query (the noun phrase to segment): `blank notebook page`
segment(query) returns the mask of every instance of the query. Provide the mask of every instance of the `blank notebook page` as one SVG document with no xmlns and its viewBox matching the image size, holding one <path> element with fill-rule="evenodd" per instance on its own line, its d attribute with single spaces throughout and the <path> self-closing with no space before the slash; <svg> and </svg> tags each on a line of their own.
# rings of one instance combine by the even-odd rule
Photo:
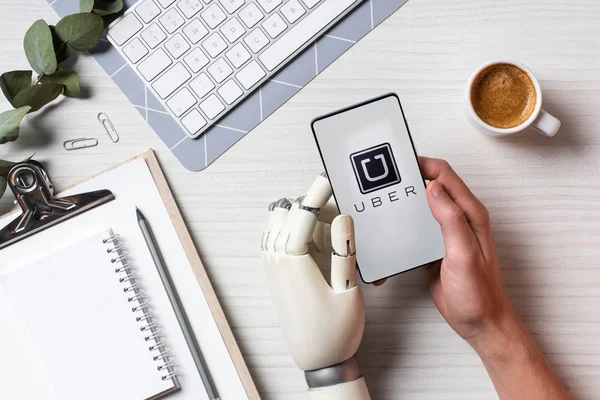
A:
<svg viewBox="0 0 600 400">
<path fill-rule="evenodd" d="M 150 399 L 175 389 L 175 383 L 171 379 L 161 380 L 164 373 L 157 370 L 159 364 L 153 360 L 153 353 L 148 350 L 151 343 L 144 341 L 145 334 L 140 329 L 141 325 L 127 300 L 130 295 L 124 292 L 124 283 L 120 282 L 110 258 L 116 255 L 106 253 L 111 244 L 104 244 L 102 240 L 109 236 L 107 231 L 90 237 L 32 264 L 14 271 L 2 279 L 1 284 L 14 314 L 22 325 L 21 330 L 36 350 L 48 380 L 48 384 L 57 400 L 121 400 L 141 400 Z M 18 393 L 6 393 L 13 399 L 21 399 Z"/>
</svg>

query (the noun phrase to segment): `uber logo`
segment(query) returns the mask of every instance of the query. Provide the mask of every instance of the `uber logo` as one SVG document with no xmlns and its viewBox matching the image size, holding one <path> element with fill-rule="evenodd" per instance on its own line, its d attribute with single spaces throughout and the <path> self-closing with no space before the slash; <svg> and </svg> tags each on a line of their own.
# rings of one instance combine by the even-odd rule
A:
<svg viewBox="0 0 600 400">
<path fill-rule="evenodd" d="M 384 143 L 352 154 L 351 153 L 350 158 L 361 193 L 365 194 L 397 184 L 401 182 L 401 178 L 389 143 Z"/>
</svg>

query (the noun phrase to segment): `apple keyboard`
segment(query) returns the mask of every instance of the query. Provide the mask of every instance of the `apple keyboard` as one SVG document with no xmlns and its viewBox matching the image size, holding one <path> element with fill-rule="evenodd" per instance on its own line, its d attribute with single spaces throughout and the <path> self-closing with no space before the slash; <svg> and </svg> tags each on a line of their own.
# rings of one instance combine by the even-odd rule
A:
<svg viewBox="0 0 600 400">
<path fill-rule="evenodd" d="M 364 0 L 141 0 L 108 27 L 107 38 L 118 50 L 189 136 L 198 137 L 278 71 L 342 17 Z"/>
</svg>

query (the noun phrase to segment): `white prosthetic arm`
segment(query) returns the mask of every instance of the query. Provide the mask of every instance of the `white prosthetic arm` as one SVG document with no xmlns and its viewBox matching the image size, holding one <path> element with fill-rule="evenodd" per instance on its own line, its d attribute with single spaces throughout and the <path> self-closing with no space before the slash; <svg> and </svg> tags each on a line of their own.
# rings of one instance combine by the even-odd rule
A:
<svg viewBox="0 0 600 400">
<path fill-rule="evenodd" d="M 308 253 L 308 246 L 315 236 L 322 243 L 323 231 L 316 228 L 320 211 L 327 203 L 332 194 L 328 178 L 319 175 L 306 196 L 297 199 L 294 203 L 284 198 L 270 205 L 267 226 L 262 239 L 263 258 L 278 317 L 290 351 L 297 365 L 304 370 L 311 400 L 369 400 L 370 398 L 364 378 L 360 374 L 355 356 L 363 336 L 365 321 L 365 310 L 362 292 L 356 284 L 356 263 L 353 219 L 347 215 L 337 216 L 331 224 L 331 243 L 333 250 L 331 265 L 331 286 L 326 282 L 313 258 Z"/>
</svg>

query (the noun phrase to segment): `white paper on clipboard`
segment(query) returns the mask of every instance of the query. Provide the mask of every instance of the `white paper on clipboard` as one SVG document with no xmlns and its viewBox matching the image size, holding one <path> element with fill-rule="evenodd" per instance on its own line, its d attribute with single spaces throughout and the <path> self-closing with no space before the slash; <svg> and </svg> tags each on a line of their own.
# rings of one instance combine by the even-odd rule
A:
<svg viewBox="0 0 600 400">
<path fill-rule="evenodd" d="M 183 303 L 222 400 L 244 399 L 248 397 L 229 352 L 198 283 L 172 221 L 145 161 L 142 157 L 93 178 L 61 194 L 68 195 L 102 189 L 110 189 L 117 199 L 105 204 L 14 244 L 0 251 L 0 278 L 51 253 L 78 242 L 83 237 L 112 228 L 125 240 L 128 252 L 142 278 L 143 284 L 175 358 L 180 372 L 179 379 L 182 390 L 169 396 L 169 399 L 207 399 L 206 393 L 174 314 L 169 311 L 171 306 L 157 274 L 143 272 L 155 268 L 137 223 L 135 209 L 136 205 L 144 212 L 152 226 Z M 23 357 L 21 365 L 0 364 L 0 392 L 7 394 L 2 386 L 9 384 L 2 379 L 10 379 L 13 387 L 31 387 L 31 398 L 42 400 L 55 400 L 49 383 L 45 381 L 45 371 L 30 343 L 21 343 L 18 335 L 10 329 L 12 312 L 2 300 L 4 295 L 0 290 L 0 325 L 4 327 L 0 332 L 0 354 L 18 351 Z M 4 227 L 18 215 L 12 214 L 0 218 L 0 227 Z M 32 384 L 32 377 L 38 378 L 40 383 Z"/>
</svg>

